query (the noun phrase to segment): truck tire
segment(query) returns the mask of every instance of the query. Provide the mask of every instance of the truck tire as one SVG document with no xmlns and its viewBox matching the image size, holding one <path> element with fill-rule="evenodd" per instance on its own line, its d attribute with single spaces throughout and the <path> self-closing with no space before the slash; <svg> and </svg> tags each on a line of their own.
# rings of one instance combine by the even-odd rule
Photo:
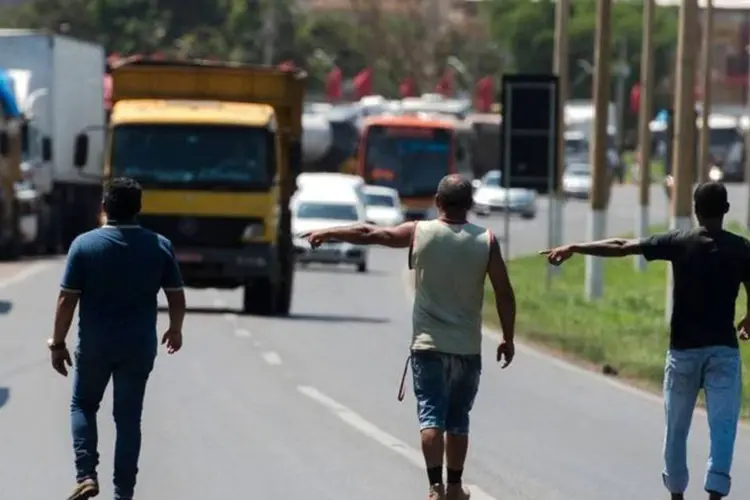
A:
<svg viewBox="0 0 750 500">
<path fill-rule="evenodd" d="M 288 316 L 290 313 L 292 300 L 295 265 L 294 256 L 293 252 L 287 251 L 282 260 L 281 278 L 277 287 L 276 309 L 275 313 L 279 316 Z"/>
<path fill-rule="evenodd" d="M 243 313 L 248 315 L 271 316 L 276 312 L 276 308 L 278 293 L 277 288 L 269 277 L 255 279 L 244 286 L 243 295 Z"/>
</svg>

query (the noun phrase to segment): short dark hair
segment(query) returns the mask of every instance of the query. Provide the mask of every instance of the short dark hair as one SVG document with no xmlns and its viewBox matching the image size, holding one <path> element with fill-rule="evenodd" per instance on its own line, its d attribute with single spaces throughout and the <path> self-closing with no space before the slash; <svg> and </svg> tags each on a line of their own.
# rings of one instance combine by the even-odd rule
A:
<svg viewBox="0 0 750 500">
<path fill-rule="evenodd" d="M 693 195 L 694 205 L 694 209 L 697 216 L 705 218 L 722 218 L 729 210 L 728 194 L 725 185 L 719 182 L 711 181 L 702 183 L 696 188 Z"/>
<path fill-rule="evenodd" d="M 103 201 L 104 209 L 107 215 L 108 219 L 116 221 L 131 221 L 140 213 L 142 201 L 142 188 L 136 180 L 125 177 L 121 177 L 110 180 L 105 189 Z"/>
<path fill-rule="evenodd" d="M 473 202 L 473 188 L 471 182 L 467 179 L 457 174 L 453 174 L 443 177 L 438 186 L 437 191 L 437 203 L 442 210 L 453 213 L 458 212 L 467 212 L 472 208 Z"/>
</svg>

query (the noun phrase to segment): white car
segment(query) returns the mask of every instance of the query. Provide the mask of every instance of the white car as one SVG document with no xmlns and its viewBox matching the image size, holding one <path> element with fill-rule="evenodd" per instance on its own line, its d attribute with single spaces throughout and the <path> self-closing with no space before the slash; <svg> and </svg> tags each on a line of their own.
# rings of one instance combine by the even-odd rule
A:
<svg viewBox="0 0 750 500">
<path fill-rule="evenodd" d="M 563 192 L 566 197 L 588 199 L 592 186 L 591 168 L 590 164 L 582 162 L 570 163 L 565 169 L 562 179 L 562 184 Z"/>
<path fill-rule="evenodd" d="M 501 185 L 501 171 L 493 170 L 486 173 L 481 180 L 475 181 L 474 204 L 474 212 L 480 216 L 486 216 L 494 212 L 501 212 L 508 211 L 519 214 L 523 219 L 532 219 L 536 217 L 537 209 L 537 196 L 534 190 L 522 188 L 511 188 L 507 189 Z"/>
<path fill-rule="evenodd" d="M 367 204 L 366 209 L 366 218 L 369 223 L 381 226 L 396 226 L 404 222 L 404 217 L 398 192 L 394 189 L 386 187 L 367 185 L 364 189 Z"/>
<path fill-rule="evenodd" d="M 369 253 L 367 247 L 343 242 L 328 242 L 315 249 L 311 248 L 308 242 L 302 238 L 303 233 L 338 226 L 364 223 L 366 219 L 365 208 L 357 194 L 352 189 L 316 189 L 304 188 L 294 195 L 291 205 L 292 219 L 292 229 L 295 236 L 294 244 L 298 262 L 304 265 L 312 262 L 328 264 L 354 264 L 359 272 L 363 273 L 367 271 Z"/>
</svg>

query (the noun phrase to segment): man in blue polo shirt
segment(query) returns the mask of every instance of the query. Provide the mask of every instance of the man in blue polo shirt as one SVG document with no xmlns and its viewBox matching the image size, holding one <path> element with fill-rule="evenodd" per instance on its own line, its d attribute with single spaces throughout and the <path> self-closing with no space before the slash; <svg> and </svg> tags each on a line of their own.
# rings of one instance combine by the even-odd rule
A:
<svg viewBox="0 0 750 500">
<path fill-rule="evenodd" d="M 74 378 L 72 399 L 70 408 L 77 483 L 68 500 L 89 499 L 99 494 L 97 470 L 98 462 L 96 413 L 111 377 L 113 384 L 114 405 L 113 413 L 117 435 L 114 462 L 115 500 L 133 500 L 141 441 L 141 419 L 145 389 L 157 351 L 157 296 L 160 289 L 165 291 L 169 308 L 169 326 L 161 341 L 171 355 L 182 346 L 182 327 L 185 314 L 185 298 L 179 269 L 169 240 L 137 225 L 136 218 L 141 208 L 141 188 L 135 180 L 124 178 L 113 179 L 107 189 L 102 203 L 108 222 L 102 227 L 81 235 L 74 240 L 69 251 L 57 305 L 53 336 L 48 341 L 53 369 L 67 377 L 68 366 L 73 365 Z M 74 366 L 65 342 L 76 307 L 80 301 L 78 340 Z"/>
</svg>

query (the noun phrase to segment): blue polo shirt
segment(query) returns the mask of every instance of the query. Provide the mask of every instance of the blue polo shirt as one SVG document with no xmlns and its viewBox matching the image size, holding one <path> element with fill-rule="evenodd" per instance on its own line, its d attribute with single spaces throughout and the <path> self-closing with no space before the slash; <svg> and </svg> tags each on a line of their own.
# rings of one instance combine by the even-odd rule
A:
<svg viewBox="0 0 750 500">
<path fill-rule="evenodd" d="M 78 236 L 73 242 L 68 253 L 65 271 L 61 284 L 63 290 L 80 294 L 79 313 L 78 349 L 82 352 L 119 352 L 128 351 L 142 353 L 157 352 L 157 297 L 160 289 L 169 290 L 182 290 L 183 283 L 170 241 L 165 237 L 136 225 L 126 226 L 104 226 Z"/>
</svg>

